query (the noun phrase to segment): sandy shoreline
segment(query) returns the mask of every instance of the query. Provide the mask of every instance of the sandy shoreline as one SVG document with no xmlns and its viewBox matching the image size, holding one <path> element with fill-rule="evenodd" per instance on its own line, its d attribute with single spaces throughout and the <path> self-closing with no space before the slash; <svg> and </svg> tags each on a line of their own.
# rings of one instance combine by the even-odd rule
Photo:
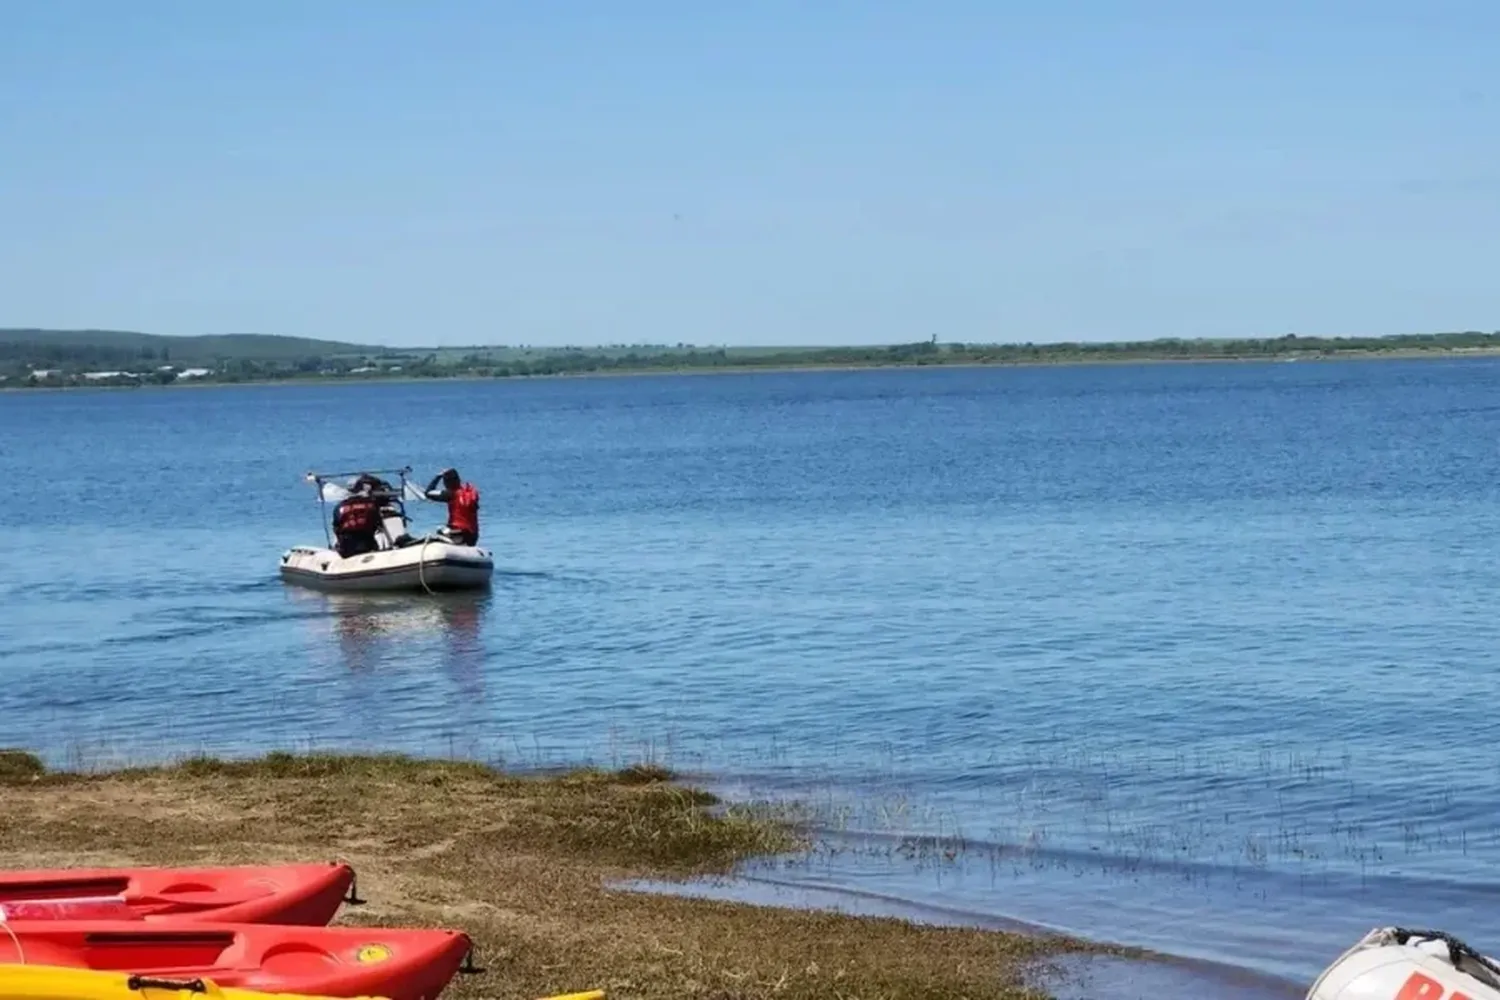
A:
<svg viewBox="0 0 1500 1000">
<path fill-rule="evenodd" d="M 710 998 L 955 997 L 1036 1000 L 1047 964 L 1059 957 L 1131 953 L 1073 939 L 621 890 L 613 885 L 635 879 L 677 880 L 729 871 L 741 859 L 798 850 L 799 835 L 792 815 L 741 807 L 710 811 L 713 796 L 678 785 L 656 768 L 517 776 L 469 763 L 386 757 L 276 754 L 249 762 L 187 761 L 177 765 L 87 774 L 45 772 L 30 755 L 0 752 L 0 786 L 9 808 L 0 813 L 0 865 L 9 869 L 98 865 L 275 863 L 339 858 L 355 866 L 367 905 L 346 910 L 337 922 L 455 927 L 471 934 L 484 975 L 459 977 L 444 998 L 528 998 L 602 987 L 612 997 Z"/>
</svg>

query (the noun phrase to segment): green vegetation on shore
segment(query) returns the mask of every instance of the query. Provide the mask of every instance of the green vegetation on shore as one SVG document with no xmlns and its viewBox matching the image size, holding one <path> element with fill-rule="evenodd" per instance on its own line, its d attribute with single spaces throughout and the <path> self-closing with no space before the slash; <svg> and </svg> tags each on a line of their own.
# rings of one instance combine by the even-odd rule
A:
<svg viewBox="0 0 1500 1000">
<path fill-rule="evenodd" d="M 737 860 L 798 850 L 806 838 L 784 809 L 721 806 L 710 794 L 673 783 L 671 774 L 653 766 L 521 776 L 466 762 L 415 760 L 407 757 L 274 754 L 247 762 L 196 758 L 175 765 L 100 773 L 50 772 L 30 753 L 0 750 L 0 867 L 19 868 L 99 865 L 272 863 L 340 858 L 354 865 L 367 905 L 344 911 L 339 923 L 456 927 L 470 933 L 483 974 L 456 979 L 445 998 L 529 998 L 603 987 L 611 1000 L 641 997 L 826 999 L 830 997 L 1040 1000 L 1033 976 L 1055 955 L 1105 951 L 1074 940 L 746 905 L 610 889 L 608 883 L 633 878 L 674 878 L 730 870 Z"/>
<path fill-rule="evenodd" d="M 887 346 L 748 348 L 648 344 L 585 348 L 487 346 L 430 348 L 395 348 L 270 335 L 175 337 L 116 331 L 0 330 L 0 386 L 138 385 L 183 382 L 239 383 L 321 379 L 490 378 L 644 372 L 905 366 L 1058 364 L 1125 362 L 1315 359 L 1350 356 L 1450 355 L 1500 352 L 1500 331 L 1329 338 L 1286 336 L 1277 338 L 1213 340 L 1166 339 L 1134 342 L 1000 343 L 996 344 L 925 341 Z"/>
</svg>

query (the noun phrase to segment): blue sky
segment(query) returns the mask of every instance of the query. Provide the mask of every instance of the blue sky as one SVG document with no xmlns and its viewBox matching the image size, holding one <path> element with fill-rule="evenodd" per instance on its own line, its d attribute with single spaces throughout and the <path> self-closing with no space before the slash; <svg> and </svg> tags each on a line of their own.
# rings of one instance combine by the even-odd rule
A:
<svg viewBox="0 0 1500 1000">
<path fill-rule="evenodd" d="M 1192 336 L 1383 333 L 1500 327 L 1500 4 L 1489 2 L 1001 2 L 515 2 L 53 0 L 0 7 L 0 326 L 113 327 L 165 333 L 268 332 L 398 344 L 681 342 L 708 344 L 880 343 L 916 339 L 1034 341 Z"/>
</svg>

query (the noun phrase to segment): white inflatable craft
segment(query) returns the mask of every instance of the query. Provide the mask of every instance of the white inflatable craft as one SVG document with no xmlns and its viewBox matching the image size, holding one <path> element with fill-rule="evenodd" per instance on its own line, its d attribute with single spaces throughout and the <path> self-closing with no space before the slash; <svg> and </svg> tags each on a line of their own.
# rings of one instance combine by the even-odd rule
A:
<svg viewBox="0 0 1500 1000">
<path fill-rule="evenodd" d="M 1324 970 L 1309 990 L 1306 1000 L 1500 1000 L 1500 965 L 1452 936 L 1440 931 L 1384 927 L 1373 930 Z"/>
</svg>

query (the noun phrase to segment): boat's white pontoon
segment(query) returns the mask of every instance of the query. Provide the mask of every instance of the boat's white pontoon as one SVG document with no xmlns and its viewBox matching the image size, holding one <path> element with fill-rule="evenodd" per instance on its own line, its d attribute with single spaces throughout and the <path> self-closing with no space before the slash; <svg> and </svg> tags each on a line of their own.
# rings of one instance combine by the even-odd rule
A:
<svg viewBox="0 0 1500 1000">
<path fill-rule="evenodd" d="M 408 481 L 410 467 L 397 470 L 325 474 L 309 472 L 305 478 L 317 487 L 320 507 L 324 512 L 325 546 L 295 546 L 282 554 L 280 572 L 284 582 L 330 591 L 446 591 L 488 588 L 493 572 L 492 552 L 480 547 L 457 544 L 440 531 L 417 538 L 410 535 L 405 499 L 426 499 L 422 491 Z M 380 504 L 380 525 L 375 534 L 376 550 L 342 556 L 332 536 L 327 507 L 349 497 L 357 483 L 368 477 L 378 483 L 370 493 Z M 389 485 L 381 476 L 399 476 L 400 488 Z"/>
<path fill-rule="evenodd" d="M 1500 965 L 1445 932 L 1387 927 L 1374 929 L 1322 973 L 1309 990 L 1306 1000 L 1491 1000 L 1500 1000 Z"/>
</svg>

